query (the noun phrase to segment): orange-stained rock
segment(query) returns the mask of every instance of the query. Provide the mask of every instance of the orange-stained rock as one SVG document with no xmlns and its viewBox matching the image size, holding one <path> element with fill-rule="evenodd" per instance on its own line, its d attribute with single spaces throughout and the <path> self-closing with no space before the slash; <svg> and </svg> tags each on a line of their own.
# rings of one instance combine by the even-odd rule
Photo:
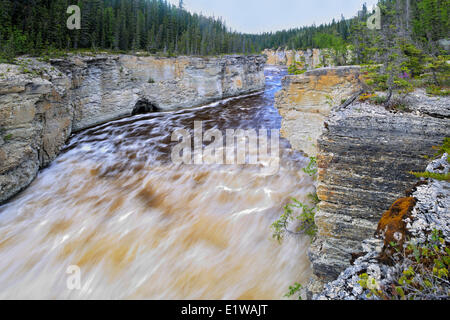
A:
<svg viewBox="0 0 450 320">
<path fill-rule="evenodd" d="M 398 246 L 402 246 L 405 242 L 407 230 L 406 228 L 407 222 L 405 221 L 411 214 L 411 212 L 415 205 L 416 201 L 413 197 L 403 198 L 398 200 L 393 204 L 389 210 L 384 213 L 378 225 L 376 235 L 384 237 L 384 251 L 391 249 L 391 244 L 394 243 Z"/>
<path fill-rule="evenodd" d="M 294 149 L 302 151 L 310 156 L 318 155 L 317 140 L 322 133 L 325 120 L 329 115 L 333 107 L 340 104 L 361 89 L 359 77 L 360 70 L 360 66 L 343 66 L 345 67 L 324 68 L 312 70 L 300 75 L 294 75 L 288 76 L 283 79 L 283 89 L 276 94 L 276 99 L 275 104 L 283 118 L 281 132 L 282 136 L 289 140 Z"/>
</svg>

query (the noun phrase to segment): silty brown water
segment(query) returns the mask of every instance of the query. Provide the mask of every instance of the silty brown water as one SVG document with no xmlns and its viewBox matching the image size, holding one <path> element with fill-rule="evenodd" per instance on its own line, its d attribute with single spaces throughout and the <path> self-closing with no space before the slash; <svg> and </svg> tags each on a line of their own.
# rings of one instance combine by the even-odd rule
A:
<svg viewBox="0 0 450 320">
<path fill-rule="evenodd" d="M 257 165 L 179 165 L 171 163 L 170 153 L 176 142 L 171 142 L 171 133 L 178 128 L 192 130 L 196 121 L 202 121 L 205 129 L 280 129 L 281 118 L 274 107 L 274 93 L 279 90 L 284 70 L 273 67 L 266 67 L 267 86 L 263 93 L 236 99 L 230 99 L 204 107 L 172 112 L 140 115 L 106 124 L 74 135 L 61 155 L 46 169 L 41 172 L 31 186 L 0 209 L 0 298 L 93 299 L 281 299 L 294 282 L 306 282 L 311 273 L 306 253 L 309 242 L 308 237 L 288 238 L 281 244 L 271 238 L 270 226 L 279 216 L 291 197 L 306 202 L 308 193 L 314 191 L 313 182 L 301 169 L 309 160 L 291 150 L 286 140 L 280 142 L 280 170 L 274 175 L 263 174 Z M 81 290 L 69 290 L 67 268 L 73 264 L 80 268 Z"/>
</svg>

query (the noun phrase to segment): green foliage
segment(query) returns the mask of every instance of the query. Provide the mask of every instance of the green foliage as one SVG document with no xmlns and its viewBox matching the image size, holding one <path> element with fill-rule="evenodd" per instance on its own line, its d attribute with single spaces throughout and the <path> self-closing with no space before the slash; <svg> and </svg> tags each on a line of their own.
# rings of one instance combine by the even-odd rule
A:
<svg viewBox="0 0 450 320">
<path fill-rule="evenodd" d="M 399 249 L 395 255 L 391 257 L 392 262 L 396 269 L 394 273 L 394 278 L 392 282 L 392 286 L 383 287 L 366 273 L 360 275 L 359 283 L 368 293 L 368 297 L 386 300 L 447 299 L 450 291 L 449 273 L 450 263 L 450 249 L 448 244 L 442 236 L 442 232 L 437 230 L 433 230 L 427 241 L 420 245 L 410 241 L 404 250 Z"/>
<path fill-rule="evenodd" d="M 449 89 L 434 85 L 430 86 L 429 85 L 426 89 L 427 94 L 432 95 L 442 96 L 446 96 L 450 95 L 450 91 Z"/>
<path fill-rule="evenodd" d="M 5 142 L 12 140 L 13 136 L 12 134 L 8 134 L 4 136 L 3 139 Z"/>
<path fill-rule="evenodd" d="M 315 157 L 310 157 L 310 160 L 307 166 L 308 167 L 306 167 L 302 169 L 305 173 L 314 178 L 316 177 L 318 171 L 317 162 L 317 158 Z"/>
<path fill-rule="evenodd" d="M 410 76 L 413 77 L 420 75 L 425 71 L 425 66 L 424 68 L 426 57 L 425 53 L 412 43 L 405 41 L 400 42 L 401 49 L 405 57 L 405 61 L 404 61 L 403 65 L 405 69 L 410 71 Z"/>
<path fill-rule="evenodd" d="M 150 77 L 148 81 L 148 83 L 152 84 L 156 82 L 155 81 L 154 79 Z"/>
<path fill-rule="evenodd" d="M 271 226 L 273 233 L 272 237 L 278 241 L 281 242 L 286 234 L 297 234 L 295 235 L 305 234 L 309 236 L 313 239 L 317 232 L 317 227 L 315 224 L 315 220 L 316 207 L 311 207 L 302 203 L 295 199 L 292 199 L 293 203 L 287 204 L 284 208 L 284 212 L 280 218 L 276 221 Z M 288 228 L 289 222 L 296 221 L 300 224 L 296 231 L 290 231 Z M 299 214 L 298 209 L 301 209 Z"/>
<path fill-rule="evenodd" d="M 412 1 L 415 8 L 414 12 L 413 29 L 416 39 L 429 51 L 435 54 L 438 50 L 436 43 L 439 39 L 448 38 L 449 22 L 450 21 L 449 16 L 450 0 L 423 0 L 419 1 Z"/>
<path fill-rule="evenodd" d="M 436 86 L 444 85 L 448 85 L 450 80 L 449 81 L 450 75 L 450 64 L 446 62 L 449 61 L 450 57 L 449 55 L 440 55 L 436 57 L 430 56 L 425 59 L 425 70 L 430 72 L 432 74 L 432 78 L 435 85 Z"/>
<path fill-rule="evenodd" d="M 368 273 L 364 273 L 360 275 L 358 283 L 362 286 L 361 287 L 371 292 L 367 295 L 369 298 L 374 296 L 378 296 L 382 295 L 382 293 L 380 285 L 375 278 L 372 277 L 367 274 Z"/>
<path fill-rule="evenodd" d="M 336 65 L 346 65 L 346 58 L 348 51 L 348 45 L 345 41 L 341 36 L 329 33 L 317 33 L 313 38 L 314 46 L 320 49 L 331 49 L 333 56 L 334 61 Z"/>
<path fill-rule="evenodd" d="M 434 154 L 435 159 L 440 157 L 446 153 L 449 155 L 450 155 L 450 139 L 449 137 L 445 137 L 447 138 L 444 138 L 443 144 L 440 146 L 432 148 L 438 151 Z"/>
<path fill-rule="evenodd" d="M 292 65 L 288 67 L 288 73 L 294 75 L 298 75 L 303 74 L 307 71 L 305 67 L 304 63 L 302 63 L 294 61 Z"/>
<path fill-rule="evenodd" d="M 0 37 L 0 63 L 14 63 L 14 59 L 17 55 L 22 54 L 28 52 L 29 48 L 29 41 L 27 35 L 22 33 L 22 32 L 15 28 L 11 28 L 8 39 L 1 41 L 2 39 Z"/>
<path fill-rule="evenodd" d="M 411 170 L 410 174 L 411 174 L 418 178 L 428 178 L 437 180 L 442 181 L 450 181 L 450 173 L 443 174 L 430 172 L 412 172 Z"/>
<path fill-rule="evenodd" d="M 354 48 L 358 60 L 366 63 L 365 76 L 369 91 L 387 91 L 388 94 L 383 104 L 388 105 L 394 93 L 405 95 L 413 90 L 414 86 L 423 85 L 423 80 L 431 78 L 430 82 L 437 86 L 448 86 L 450 75 L 448 62 L 449 57 L 443 54 L 438 48 L 437 40 L 448 37 L 448 29 L 442 27 L 448 25 L 449 18 L 448 13 L 449 0 L 428 0 L 414 1 L 380 0 L 378 5 L 381 9 L 382 17 L 382 30 L 368 31 L 363 22 L 355 23 L 352 28 L 352 35 Z M 430 87 L 427 92 L 439 94 L 448 94 L 445 89 L 441 91 Z M 390 107 L 399 110 L 407 110 L 406 106 L 401 103 Z"/>
<path fill-rule="evenodd" d="M 442 181 L 449 181 L 450 179 L 450 173 L 443 174 L 431 172 L 408 172 L 418 178 L 428 178 L 437 180 Z M 447 161 L 449 161 L 450 159 L 450 138 L 448 137 L 447 136 L 444 140 L 443 144 L 440 146 L 434 147 L 432 148 L 436 150 L 436 152 L 433 157 L 435 159 L 442 157 L 444 154 L 448 154 Z"/>
<path fill-rule="evenodd" d="M 201 55 L 212 55 L 222 53 L 255 53 L 263 49 L 259 44 L 260 35 L 250 35 L 230 31 L 220 18 L 207 17 L 201 14 L 191 13 L 164 0 L 141 0 L 137 1 L 123 0 L 95 0 L 74 2 L 81 7 L 81 30 L 70 30 L 66 28 L 67 15 L 66 10 L 69 4 L 67 0 L 35 0 L 31 6 L 25 1 L 1 0 L 0 5 L 0 62 L 12 62 L 15 56 L 23 54 L 44 55 L 50 47 L 58 50 L 87 49 L 94 53 L 104 49 L 128 52 L 146 51 L 153 53 L 160 52 L 170 57 L 178 54 Z"/>
<path fill-rule="evenodd" d="M 346 62 L 346 55 L 349 49 L 355 54 L 356 63 L 366 63 L 376 56 L 380 42 L 377 38 L 379 33 L 368 29 L 365 22 L 371 13 L 365 4 L 359 16 L 349 19 L 342 17 L 329 23 L 258 34 L 247 34 L 231 31 L 221 19 L 207 17 L 201 14 L 190 13 L 181 6 L 174 5 L 165 0 L 104 0 L 76 1 L 71 3 L 66 0 L 34 0 L 32 7 L 25 1 L 3 0 L 0 3 L 0 62 L 12 62 L 15 56 L 22 54 L 42 55 L 50 48 L 58 50 L 69 50 L 88 49 L 94 52 L 107 49 L 117 52 L 146 52 L 152 54 L 160 53 L 167 56 L 182 54 L 195 55 L 215 55 L 225 53 L 257 53 L 266 48 L 274 48 L 305 49 L 317 47 L 329 49 L 336 63 L 341 64 Z M 448 38 L 449 0 L 430 0 L 410 1 L 409 12 L 402 6 L 400 12 L 395 12 L 395 0 L 380 0 L 380 4 L 384 9 L 383 15 L 391 16 L 405 24 L 405 16 L 411 17 L 408 26 L 412 31 L 402 37 L 411 38 L 427 53 L 431 53 L 435 56 L 441 54 L 436 42 L 440 39 Z M 69 4 L 80 4 L 82 15 L 82 30 L 67 30 L 66 25 L 66 9 Z M 418 63 L 421 58 L 416 51 L 406 46 L 406 51 L 410 52 L 411 61 L 407 65 L 411 72 L 420 67 Z"/>
<path fill-rule="evenodd" d="M 304 287 L 300 284 L 296 282 L 294 285 L 289 287 L 289 292 L 284 296 L 288 298 L 289 298 L 299 293 L 298 300 L 302 300 L 300 293 L 303 288 Z"/>
</svg>

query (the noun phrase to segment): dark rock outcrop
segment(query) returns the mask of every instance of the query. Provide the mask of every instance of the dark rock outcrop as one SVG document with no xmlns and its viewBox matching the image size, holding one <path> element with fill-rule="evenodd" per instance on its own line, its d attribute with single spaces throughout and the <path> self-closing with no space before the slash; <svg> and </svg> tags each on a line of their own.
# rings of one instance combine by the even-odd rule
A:
<svg viewBox="0 0 450 320">
<path fill-rule="evenodd" d="M 415 262 L 415 258 L 410 262 L 400 260 L 393 264 L 388 262 L 384 255 L 388 254 L 392 263 L 392 256 L 407 244 L 405 240 L 408 235 L 408 243 L 413 243 L 418 246 L 433 242 L 433 232 L 439 231 L 444 241 L 443 247 L 450 242 L 450 182 L 429 179 L 417 185 L 412 193 L 412 197 L 400 199 L 394 203 L 390 210 L 385 213 L 379 223 L 377 237 L 362 241 L 363 254 L 348 268 L 339 275 L 338 279 L 325 285 L 324 290 L 313 298 L 322 300 L 331 299 L 353 300 L 358 299 L 379 299 L 379 297 L 368 294 L 372 293 L 360 284 L 360 275 L 364 273 L 370 277 L 374 288 L 388 291 L 393 286 L 399 285 L 395 280 L 403 275 L 403 271 L 408 269 L 410 264 Z M 435 289 L 445 295 L 437 294 L 434 289 L 427 293 L 421 292 L 415 293 L 416 299 L 449 299 L 450 287 L 447 281 L 442 281 L 446 288 L 440 287 Z M 448 160 L 448 154 L 444 154 L 441 158 L 434 161 L 427 167 L 427 171 L 442 174 L 449 173 L 450 167 Z M 389 253 L 385 251 L 387 244 L 392 242 L 396 243 L 396 250 Z M 398 233 L 395 240 L 389 238 L 393 230 Z"/>
<path fill-rule="evenodd" d="M 397 112 L 389 111 L 380 106 L 363 103 L 356 103 L 343 110 L 334 109 L 326 123 L 326 128 L 318 142 L 319 151 L 318 160 L 319 172 L 318 195 L 321 201 L 319 211 L 316 216 L 319 233 L 309 252 L 316 280 L 323 283 L 336 279 L 339 274 L 349 266 L 353 253 L 361 252 L 361 241 L 371 237 L 375 232 L 382 213 L 389 209 L 393 201 L 404 195 L 404 190 L 411 188 L 416 182 L 416 178 L 409 171 L 422 171 L 426 168 L 428 161 L 426 157 L 434 153 L 433 146 L 441 145 L 445 137 L 450 137 L 449 98 L 428 97 L 423 91 L 419 90 L 409 97 L 407 103 L 409 112 Z M 316 286 L 316 290 L 320 290 L 320 286 Z"/>
</svg>

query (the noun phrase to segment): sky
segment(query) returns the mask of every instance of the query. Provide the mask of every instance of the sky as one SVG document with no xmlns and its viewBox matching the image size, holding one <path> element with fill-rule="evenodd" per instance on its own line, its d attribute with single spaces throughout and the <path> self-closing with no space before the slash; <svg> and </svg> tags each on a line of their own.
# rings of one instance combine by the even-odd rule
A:
<svg viewBox="0 0 450 320">
<path fill-rule="evenodd" d="M 292 28 L 311 25 L 314 23 L 319 24 L 327 22 L 331 22 L 333 18 L 340 19 L 342 13 L 347 18 L 354 17 L 366 2 L 369 9 L 379 1 L 375 0 L 184 0 L 184 7 L 189 11 L 203 14 L 209 16 L 221 17 L 226 22 L 227 26 L 236 31 L 247 33 L 259 33 L 269 31 L 275 31 Z M 169 2 L 178 5 L 179 0 L 169 0 Z"/>
</svg>

